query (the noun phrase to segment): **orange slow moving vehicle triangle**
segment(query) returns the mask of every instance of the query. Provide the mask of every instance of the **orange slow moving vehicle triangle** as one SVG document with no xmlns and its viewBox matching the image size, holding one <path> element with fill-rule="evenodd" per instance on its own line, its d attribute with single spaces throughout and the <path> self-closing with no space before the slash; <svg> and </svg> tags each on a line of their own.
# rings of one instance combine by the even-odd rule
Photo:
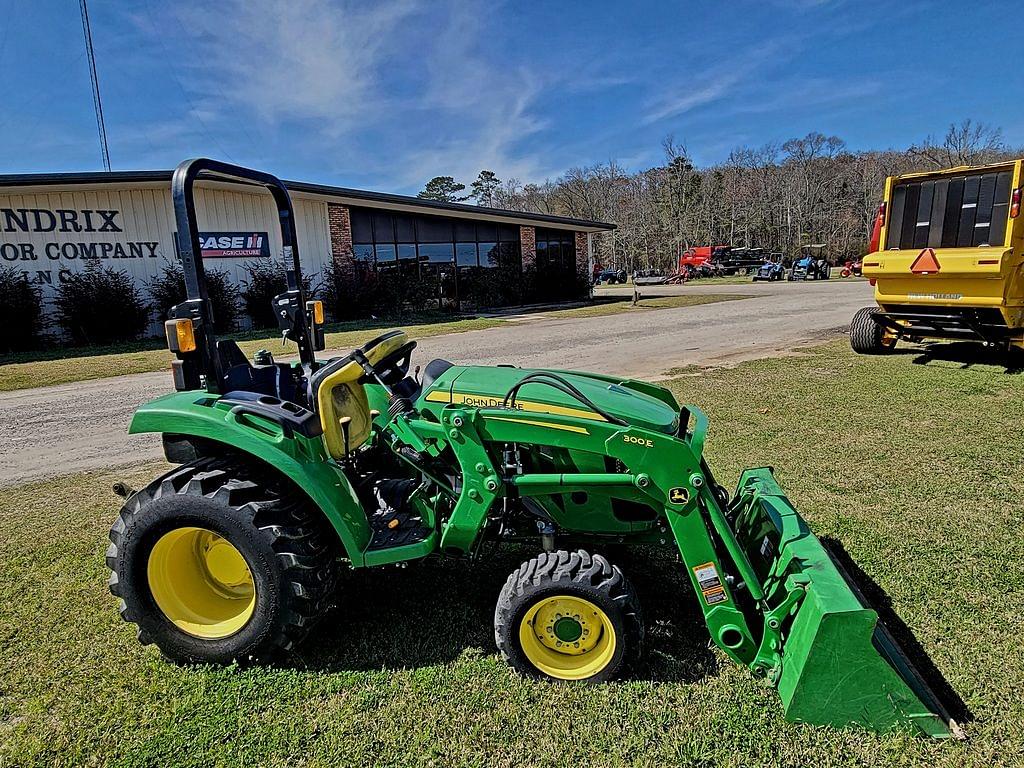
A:
<svg viewBox="0 0 1024 768">
<path fill-rule="evenodd" d="M 915 274 L 926 274 L 937 273 L 941 267 L 936 257 L 934 249 L 930 248 L 925 248 L 920 253 L 911 266 L 911 272 Z"/>
</svg>

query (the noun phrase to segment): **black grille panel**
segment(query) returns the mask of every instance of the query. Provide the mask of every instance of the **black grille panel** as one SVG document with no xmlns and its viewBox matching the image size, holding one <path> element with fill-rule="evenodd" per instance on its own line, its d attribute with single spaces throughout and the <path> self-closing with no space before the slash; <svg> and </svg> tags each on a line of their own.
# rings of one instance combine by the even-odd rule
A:
<svg viewBox="0 0 1024 768">
<path fill-rule="evenodd" d="M 894 317 L 918 317 L 925 318 L 929 316 L 952 317 L 961 317 L 984 325 L 998 327 L 1006 327 L 1006 322 L 1002 314 L 998 309 L 989 307 L 983 308 L 947 306 L 886 304 L 883 311 L 887 314 Z"/>
<path fill-rule="evenodd" d="M 1005 236 L 1013 172 L 1006 171 L 968 174 L 931 180 L 901 182 L 894 187 L 891 199 L 886 249 L 912 249 L 986 246 L 991 245 L 1002 246 Z"/>
</svg>

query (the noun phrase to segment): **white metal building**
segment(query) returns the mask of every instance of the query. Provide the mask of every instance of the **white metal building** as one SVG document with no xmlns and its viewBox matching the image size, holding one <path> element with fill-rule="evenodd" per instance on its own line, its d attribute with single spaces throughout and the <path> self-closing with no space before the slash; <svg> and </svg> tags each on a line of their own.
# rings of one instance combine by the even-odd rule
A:
<svg viewBox="0 0 1024 768">
<path fill-rule="evenodd" d="M 515 270 L 536 271 L 541 292 L 510 292 L 502 303 L 571 299 L 571 276 L 588 276 L 592 233 L 613 228 L 605 223 L 430 201 L 416 198 L 297 182 L 287 182 L 296 210 L 300 254 L 306 275 L 323 274 L 330 262 L 365 273 L 393 270 L 414 279 L 433 279 L 459 307 L 459 285 L 469 286 L 471 274 L 486 275 L 487 268 L 513 261 Z M 59 283 L 94 260 L 129 273 L 141 288 L 160 272 L 165 260 L 176 259 L 174 215 L 170 195 L 170 171 L 0 175 L 0 264 L 23 271 L 48 300 Z M 279 256 L 280 240 L 270 195 L 239 184 L 200 181 L 197 185 L 197 205 L 207 264 L 229 273 L 240 284 L 247 276 L 244 266 L 250 260 Z"/>
</svg>

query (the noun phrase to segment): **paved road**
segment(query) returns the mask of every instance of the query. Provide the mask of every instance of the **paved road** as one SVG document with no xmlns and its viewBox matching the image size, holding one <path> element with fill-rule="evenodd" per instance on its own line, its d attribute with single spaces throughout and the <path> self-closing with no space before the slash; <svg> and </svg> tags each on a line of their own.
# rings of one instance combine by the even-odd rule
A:
<svg viewBox="0 0 1024 768">
<path fill-rule="evenodd" d="M 644 294 L 717 293 L 745 294 L 751 298 L 686 308 L 626 313 L 597 318 L 554 318 L 538 315 L 515 317 L 511 323 L 496 328 L 422 339 L 415 360 L 422 365 L 436 356 L 467 364 L 511 363 L 524 367 L 570 368 L 654 379 L 671 369 L 691 364 L 716 364 L 776 355 L 845 328 L 857 308 L 871 303 L 871 289 L 865 281 L 832 281 L 822 283 L 788 284 L 699 285 L 643 288 Z M 153 435 L 127 436 L 125 431 L 132 412 L 138 405 L 170 390 L 169 374 L 160 372 L 0 393 L 0 486 L 83 470 L 108 468 L 162 456 L 158 438 Z M 628 293 L 630 289 L 616 288 L 612 292 Z"/>
</svg>

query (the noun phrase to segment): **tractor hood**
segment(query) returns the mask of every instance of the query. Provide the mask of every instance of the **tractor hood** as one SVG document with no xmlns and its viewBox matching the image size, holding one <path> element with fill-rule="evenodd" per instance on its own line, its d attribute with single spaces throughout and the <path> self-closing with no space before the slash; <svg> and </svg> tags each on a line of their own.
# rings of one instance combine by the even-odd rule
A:
<svg viewBox="0 0 1024 768">
<path fill-rule="evenodd" d="M 673 435 L 679 430 L 679 408 L 669 390 L 644 382 L 586 373 L 554 370 L 522 369 L 513 367 L 453 366 L 422 391 L 419 402 L 421 408 L 439 413 L 447 404 L 461 404 L 485 408 L 501 408 L 508 392 L 526 377 L 540 373 L 552 374 L 580 392 L 589 401 L 603 411 L 632 425 Z M 531 380 L 521 386 L 512 407 L 525 411 L 572 416 L 585 419 L 605 420 L 581 399 L 541 381 Z"/>
</svg>

